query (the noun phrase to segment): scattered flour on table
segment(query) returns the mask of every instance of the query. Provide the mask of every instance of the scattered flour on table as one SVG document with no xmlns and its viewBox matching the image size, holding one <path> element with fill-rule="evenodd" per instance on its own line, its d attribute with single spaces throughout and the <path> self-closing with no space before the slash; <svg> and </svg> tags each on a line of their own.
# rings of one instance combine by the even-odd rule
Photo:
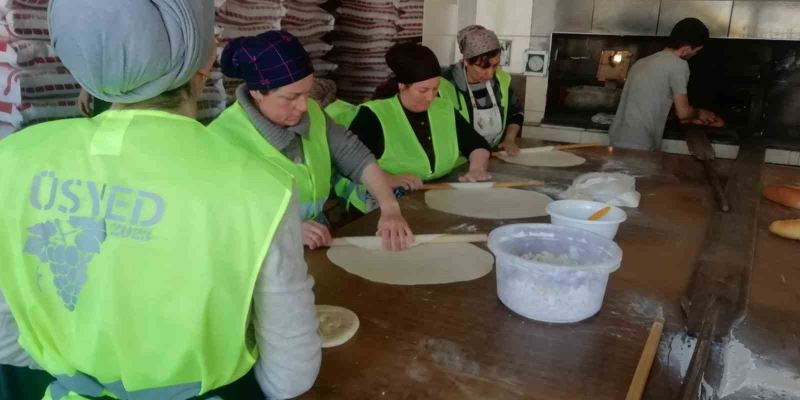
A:
<svg viewBox="0 0 800 400">
<path fill-rule="evenodd" d="M 711 386 L 711 385 L 706 382 L 705 378 L 703 378 L 701 382 L 701 389 L 699 395 L 699 400 L 714 400 L 714 397 L 715 391 Z"/>
<path fill-rule="evenodd" d="M 800 398 L 800 376 L 790 371 L 769 365 L 760 357 L 755 355 L 740 342 L 732 336 L 724 350 L 724 364 L 723 373 L 718 392 L 708 382 L 703 379 L 700 399 L 723 399 L 745 389 L 766 393 L 764 399 L 776 399 L 775 394 L 779 394 L 783 398 Z M 696 345 L 696 339 L 689 336 L 684 332 L 677 332 L 666 336 L 660 343 L 658 354 L 659 360 L 669 368 L 677 370 L 681 377 L 685 377 Z"/>
<path fill-rule="evenodd" d="M 634 164 L 624 161 L 612 159 L 608 159 L 600 168 L 600 172 L 618 172 L 627 174 L 637 178 L 645 178 L 659 173 L 663 167 L 658 164 L 650 162 L 641 162 Z"/>
<path fill-rule="evenodd" d="M 535 188 L 535 191 L 542 193 L 555 198 L 557 197 L 567 189 L 567 185 L 560 186 L 556 186 L 546 185 L 547 186 L 542 186 Z"/>
<path fill-rule="evenodd" d="M 768 364 L 766 360 L 753 353 L 732 335 L 725 348 L 723 375 L 719 390 L 719 398 L 723 398 L 745 388 L 764 390 L 787 395 L 800 396 L 800 376 L 793 372 Z"/>
<path fill-rule="evenodd" d="M 456 225 L 446 230 L 449 232 L 476 232 L 478 231 L 478 227 L 476 225 L 467 223 L 463 223 L 458 225 Z"/>
<path fill-rule="evenodd" d="M 648 324 L 652 322 L 650 320 L 659 314 L 659 309 L 663 314 L 662 303 L 654 298 L 648 297 L 638 294 L 631 294 L 625 298 L 628 302 L 628 309 L 630 313 L 643 317 L 647 320 Z"/>
<path fill-rule="evenodd" d="M 681 378 L 686 375 L 696 344 L 696 338 L 690 337 L 684 332 L 678 332 L 670 335 L 663 339 L 660 343 L 658 354 L 661 363 L 667 365 L 669 369 L 677 368 Z"/>
</svg>

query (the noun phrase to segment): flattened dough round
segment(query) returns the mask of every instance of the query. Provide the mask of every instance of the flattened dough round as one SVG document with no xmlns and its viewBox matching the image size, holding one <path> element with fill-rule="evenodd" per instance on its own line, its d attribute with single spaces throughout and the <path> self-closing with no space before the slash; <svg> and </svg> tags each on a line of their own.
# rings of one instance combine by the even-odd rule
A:
<svg viewBox="0 0 800 400">
<path fill-rule="evenodd" d="M 322 348 L 334 347 L 343 344 L 353 337 L 357 331 L 360 325 L 359 320 L 356 314 L 350 310 L 339 306 L 323 305 L 317 305 L 316 307 L 319 324 L 318 332 L 322 341 Z"/>
<path fill-rule="evenodd" d="M 577 166 L 585 163 L 585 159 L 572 153 L 554 150 L 553 151 L 522 153 L 515 157 L 503 156 L 497 156 L 502 160 L 509 163 L 531 166 L 544 167 L 568 167 Z"/>
<path fill-rule="evenodd" d="M 419 245 L 400 252 L 367 249 L 353 246 L 331 247 L 326 254 L 333 263 L 350 273 L 371 281 L 399 285 L 440 284 L 478 279 L 491 271 L 494 262 L 492 254 L 469 243 L 439 243 Z"/>
<path fill-rule="evenodd" d="M 425 202 L 430 208 L 452 214 L 483 219 L 513 219 L 543 216 L 547 215 L 545 208 L 553 199 L 539 192 L 507 188 L 492 188 L 481 190 L 430 190 L 425 193 Z"/>
</svg>

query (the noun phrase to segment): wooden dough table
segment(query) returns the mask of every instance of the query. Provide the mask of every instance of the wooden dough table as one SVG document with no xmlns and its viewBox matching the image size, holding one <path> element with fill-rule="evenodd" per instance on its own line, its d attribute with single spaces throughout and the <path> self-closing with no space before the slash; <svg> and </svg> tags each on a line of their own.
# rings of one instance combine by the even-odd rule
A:
<svg viewBox="0 0 800 400">
<path fill-rule="evenodd" d="M 601 147 L 574 151 L 588 160 L 583 166 L 561 169 L 518 166 L 493 159 L 489 168 L 496 180 L 542 179 L 549 184 L 537 190 L 552 196 L 567 187 L 578 174 L 597 171 L 622 172 L 637 176 L 637 190 L 643 195 L 639 209 L 626 209 L 628 217 L 615 239 L 624 251 L 622 267 L 610 277 L 603 308 L 596 316 L 578 323 L 561 325 L 536 322 L 517 315 L 504 306 L 497 297 L 494 271 L 475 281 L 442 285 L 396 286 L 371 282 L 350 274 L 328 261 L 324 250 L 307 251 L 306 258 L 315 281 L 317 304 L 339 305 L 353 310 L 360 317 L 361 328 L 353 339 L 340 347 L 323 350 L 322 369 L 313 389 L 302 397 L 312 399 L 362 399 L 371 398 L 412 399 L 624 399 L 657 308 L 662 306 L 667 322 L 662 343 L 684 327 L 679 302 L 691 276 L 695 257 L 702 248 L 715 203 L 700 164 L 690 157 Z M 548 217 L 501 221 L 466 218 L 427 209 L 422 191 L 401 198 L 401 208 L 416 233 L 459 233 L 486 232 L 504 224 L 523 222 L 550 222 Z M 674 399 L 680 390 L 681 368 L 660 350 L 644 397 L 650 399 Z M 338 236 L 374 234 L 378 216 L 374 212 L 334 232 Z"/>
<path fill-rule="evenodd" d="M 589 160 L 583 166 L 564 169 L 523 167 L 492 160 L 490 169 L 497 180 L 543 179 L 548 185 L 537 190 L 552 195 L 566 188 L 575 176 L 588 171 L 623 172 L 637 176 L 637 189 L 643 195 L 639 209 L 631 209 L 615 240 L 624 250 L 622 267 L 611 275 L 603 307 L 597 315 L 583 322 L 563 325 L 541 323 L 517 316 L 497 299 L 494 272 L 475 281 L 443 285 L 395 286 L 370 282 L 345 272 L 328 261 L 324 249 L 305 253 L 315 284 L 317 303 L 345 306 L 358 314 L 362 325 L 353 340 L 339 347 L 323 350 L 322 368 L 314 387 L 302 399 L 624 399 L 657 307 L 662 306 L 667 322 L 644 399 L 676 399 L 680 391 L 682 371 L 689 363 L 671 343 L 685 328 L 679 304 L 692 276 L 695 259 L 703 250 L 716 205 L 700 164 L 689 156 L 597 148 L 574 151 Z M 748 288 L 748 315 L 732 331 L 736 339 L 772 368 L 800 376 L 800 265 L 800 242 L 778 238 L 768 232 L 769 223 L 777 219 L 800 218 L 800 212 L 762 199 L 758 206 L 754 256 Z M 403 211 L 416 233 L 456 233 L 487 232 L 502 224 L 520 222 L 548 222 L 548 217 L 508 221 L 479 220 L 446 214 L 425 208 L 422 193 L 414 193 L 400 200 Z M 0 366 L 0 398 L 4 390 L 2 377 L 24 388 L 21 400 L 40 398 L 50 377 L 41 372 Z M 763 184 L 800 184 L 800 169 L 767 165 L 760 167 Z M 373 235 L 378 216 L 372 213 L 336 231 L 337 235 Z M 261 394 L 252 378 L 225 398 L 255 398 Z M 761 398 L 788 398 L 745 388 L 725 400 Z M 717 387 L 723 366 L 711 364 L 705 371 L 710 385 Z M 722 176 L 726 176 L 732 162 L 717 161 Z M 541 145 L 530 141 L 526 146 Z"/>
<path fill-rule="evenodd" d="M 759 365 L 797 378 L 800 374 L 800 277 L 800 241 L 787 240 L 771 234 L 768 229 L 770 223 L 776 220 L 800 218 L 800 210 L 788 208 L 762 198 L 758 209 L 756 223 L 755 253 L 752 268 L 746 316 L 732 331 L 733 338 L 752 352 Z M 800 183 L 800 168 L 766 165 L 762 169 L 762 185 L 796 185 Z M 779 379 L 773 389 L 745 387 L 725 400 L 748 400 L 757 398 L 778 399 L 800 399 L 800 393 L 794 392 L 793 396 L 773 390 L 781 387 Z M 717 383 L 724 369 L 719 365 L 711 365 L 707 371 L 708 382 Z M 799 387 L 796 382 L 793 387 Z"/>
</svg>

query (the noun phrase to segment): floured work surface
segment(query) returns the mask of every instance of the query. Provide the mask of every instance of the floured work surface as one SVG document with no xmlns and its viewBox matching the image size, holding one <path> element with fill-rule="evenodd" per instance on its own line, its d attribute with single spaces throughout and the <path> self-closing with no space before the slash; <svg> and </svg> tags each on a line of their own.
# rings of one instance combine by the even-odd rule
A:
<svg viewBox="0 0 800 400">
<path fill-rule="evenodd" d="M 314 288 L 317 304 L 342 304 L 356 313 L 361 321 L 357 344 L 326 351 L 319 378 L 303 398 L 461 398 L 624 399 L 655 314 L 654 309 L 663 306 L 666 319 L 665 337 L 684 328 L 678 303 L 687 285 L 709 224 L 709 214 L 716 207 L 702 168 L 692 157 L 615 149 L 613 153 L 604 148 L 577 151 L 588 163 L 572 169 L 534 169 L 491 160 L 490 170 L 504 179 L 540 179 L 565 186 L 578 174 L 597 170 L 614 159 L 619 165 L 647 167 L 647 175 L 637 179 L 637 188 L 643 194 L 640 208 L 627 210 L 629 220 L 622 224 L 615 240 L 624 249 L 622 267 L 611 275 L 603 307 L 596 316 L 576 324 L 543 324 L 520 317 L 502 305 L 497 297 L 494 271 L 474 281 L 417 286 L 382 285 L 354 276 L 328 261 L 326 250 L 308 251 L 305 255 L 316 283 Z M 508 222 L 548 222 L 548 217 L 484 221 L 428 210 L 424 202 L 424 192 L 411 193 L 399 200 L 405 217 L 416 234 L 488 232 Z M 657 357 L 644 399 L 673 400 L 680 389 L 680 368 L 667 357 Z M 337 236 L 373 235 L 379 215 L 373 212 L 334 233 Z M 637 170 L 628 171 L 632 175 L 646 175 Z"/>
</svg>

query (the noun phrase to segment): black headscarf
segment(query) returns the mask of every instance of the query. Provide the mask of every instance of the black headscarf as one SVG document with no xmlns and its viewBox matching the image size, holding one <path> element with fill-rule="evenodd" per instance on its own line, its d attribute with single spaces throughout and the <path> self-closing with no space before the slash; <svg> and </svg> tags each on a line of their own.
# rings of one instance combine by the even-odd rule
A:
<svg viewBox="0 0 800 400">
<path fill-rule="evenodd" d="M 415 43 L 401 43 L 395 45 L 389 49 L 385 57 L 388 67 L 392 70 L 393 74 L 392 78 L 382 84 L 375 92 L 374 98 L 387 98 L 397 94 L 397 83 L 410 84 L 427 80 L 441 75 L 441 68 L 437 58 L 433 51 L 422 45 Z"/>
<path fill-rule="evenodd" d="M 401 43 L 390 48 L 386 55 L 386 61 L 389 68 L 393 71 L 398 82 L 408 84 L 422 81 L 437 77 L 441 75 L 441 69 L 437 58 L 433 51 L 426 47 L 415 43 Z"/>
</svg>

